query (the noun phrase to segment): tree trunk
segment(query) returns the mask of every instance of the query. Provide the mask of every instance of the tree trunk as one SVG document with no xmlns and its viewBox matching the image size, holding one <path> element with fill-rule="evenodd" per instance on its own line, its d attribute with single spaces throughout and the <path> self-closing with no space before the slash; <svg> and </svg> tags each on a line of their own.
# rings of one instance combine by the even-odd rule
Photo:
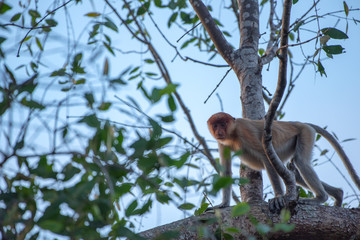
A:
<svg viewBox="0 0 360 240">
<path fill-rule="evenodd" d="M 254 218 L 258 223 L 265 224 L 273 223 L 274 225 L 280 222 L 279 215 L 270 213 L 268 209 L 268 205 L 263 203 L 251 204 L 251 209 L 248 214 L 238 217 L 231 217 L 231 207 L 219 210 L 218 218 L 217 220 L 214 213 L 206 213 L 199 216 L 194 216 L 142 232 L 140 235 L 149 239 L 152 239 L 167 231 L 178 231 L 178 235 L 175 239 L 189 240 L 200 239 L 215 239 L 214 235 L 219 236 L 219 226 L 224 233 L 230 227 L 240 229 L 239 233 L 231 233 L 234 239 L 247 239 L 252 235 L 258 239 L 273 239 L 320 240 L 324 239 L 349 240 L 360 240 L 360 208 L 349 209 L 318 205 L 314 206 L 310 205 L 298 205 L 291 211 L 296 214 L 291 217 L 288 223 L 295 224 L 295 229 L 289 232 L 270 232 L 264 235 L 260 235 L 254 224 Z"/>
</svg>

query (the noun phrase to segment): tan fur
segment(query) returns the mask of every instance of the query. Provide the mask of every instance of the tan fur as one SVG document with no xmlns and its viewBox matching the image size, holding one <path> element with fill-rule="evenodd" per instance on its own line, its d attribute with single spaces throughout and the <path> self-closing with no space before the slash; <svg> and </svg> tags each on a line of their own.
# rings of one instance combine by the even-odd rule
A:
<svg viewBox="0 0 360 240">
<path fill-rule="evenodd" d="M 340 206 L 342 202 L 342 190 L 321 182 L 313 169 L 311 165 L 311 158 L 315 135 L 316 131 L 325 136 L 333 144 L 335 140 L 324 135 L 325 130 L 321 130 L 315 125 L 310 125 L 298 122 L 294 122 L 274 121 L 272 128 L 272 140 L 274 148 L 282 162 L 286 162 L 292 157 L 296 166 L 296 179 L 299 184 L 312 190 L 316 196 L 314 199 L 304 199 L 303 203 L 314 203 L 318 204 L 324 202 L 328 197 L 327 193 L 334 197 L 336 206 Z M 230 147 L 232 151 L 242 151 L 240 157 L 243 163 L 254 170 L 266 169 L 273 186 L 275 196 L 279 196 L 284 195 L 279 177 L 274 168 L 270 164 L 265 165 L 267 158 L 263 149 L 262 142 L 262 138 L 264 126 L 264 120 L 235 119 L 230 115 L 226 113 L 217 113 L 210 117 L 207 123 L 210 131 L 214 138 L 218 141 L 221 161 L 223 163 L 231 160 L 225 160 L 222 153 L 224 146 Z M 224 193 L 222 206 L 229 206 L 231 189 L 228 188 Z M 337 149 L 345 165 L 349 165 L 346 155 Z M 354 171 L 349 174 L 355 179 L 359 179 Z M 224 172 L 231 172 L 231 163 L 226 165 L 230 168 Z"/>
</svg>

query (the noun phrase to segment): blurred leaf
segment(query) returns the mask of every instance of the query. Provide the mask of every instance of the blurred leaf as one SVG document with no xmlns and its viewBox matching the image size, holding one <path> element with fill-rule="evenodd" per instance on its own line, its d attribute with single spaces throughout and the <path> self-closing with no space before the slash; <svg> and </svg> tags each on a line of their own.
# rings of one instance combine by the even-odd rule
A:
<svg viewBox="0 0 360 240">
<path fill-rule="evenodd" d="M 207 203 L 202 203 L 200 208 L 195 210 L 194 215 L 196 216 L 200 216 L 203 212 L 204 214 L 205 210 L 209 207 L 209 204 Z"/>
<path fill-rule="evenodd" d="M 109 109 L 112 104 L 109 102 L 104 102 L 97 108 L 100 110 L 105 111 L 109 110 Z"/>
<path fill-rule="evenodd" d="M 175 22 L 178 15 L 178 12 L 174 12 L 176 13 L 173 13 L 170 17 L 168 21 L 168 27 L 170 27 L 172 23 L 174 23 Z"/>
<path fill-rule="evenodd" d="M 234 206 L 232 210 L 231 215 L 233 217 L 241 216 L 249 212 L 250 211 L 250 207 L 248 203 L 244 202 L 241 202 Z"/>
<path fill-rule="evenodd" d="M 30 9 L 28 12 L 31 17 L 36 18 L 40 18 L 41 16 L 39 12 L 35 10 Z"/>
<path fill-rule="evenodd" d="M 156 198 L 160 203 L 164 203 L 168 204 L 170 200 L 172 200 L 165 192 L 161 191 L 157 191 L 156 194 Z"/>
<path fill-rule="evenodd" d="M 46 19 L 45 22 L 46 22 L 48 26 L 53 27 L 57 26 L 58 23 L 56 23 L 58 22 L 53 19 Z"/>
<path fill-rule="evenodd" d="M 3 14 L 9 10 L 13 8 L 11 7 L 2 1 L 1 3 L 0 1 L 0 14 Z"/>
<path fill-rule="evenodd" d="M 103 75 L 108 76 L 109 72 L 109 63 L 108 58 L 105 58 L 103 69 Z"/>
<path fill-rule="evenodd" d="M 194 208 L 196 206 L 194 204 L 190 203 L 185 203 L 181 204 L 179 207 L 178 205 L 178 209 L 183 210 L 190 210 Z"/>
<path fill-rule="evenodd" d="M 21 13 L 18 13 L 16 14 L 12 17 L 10 21 L 13 22 L 14 22 L 20 19 L 21 15 Z"/>
<path fill-rule="evenodd" d="M 318 68 L 318 73 L 319 71 L 321 76 L 324 75 L 327 77 L 325 70 L 323 66 L 320 61 L 320 59 L 319 59 L 317 64 L 316 64 Z"/>
<path fill-rule="evenodd" d="M 160 137 L 162 133 L 162 131 L 161 127 L 157 122 L 152 119 L 148 119 L 153 131 L 152 132 L 151 137 L 156 139 Z"/>
<path fill-rule="evenodd" d="M 96 116 L 96 114 L 92 114 L 84 117 L 80 120 L 79 119 L 79 123 L 84 123 L 91 127 L 96 128 L 98 128 L 100 125 L 100 123 Z"/>
<path fill-rule="evenodd" d="M 40 41 L 38 37 L 34 38 L 36 39 L 36 43 L 40 50 L 43 51 L 44 50 Z"/>
<path fill-rule="evenodd" d="M 105 26 L 112 30 L 116 32 L 118 32 L 118 28 L 115 24 L 110 18 L 106 17 L 105 16 L 106 22 L 104 24 Z"/>
<path fill-rule="evenodd" d="M 137 12 L 137 16 L 140 16 L 146 13 L 146 11 L 148 11 L 150 5 L 150 1 L 148 1 L 146 2 L 139 7 Z"/>
<path fill-rule="evenodd" d="M 87 94 L 86 92 L 84 96 L 88 103 L 88 107 L 89 105 L 92 109 L 94 102 L 95 102 L 94 97 L 92 93 L 88 92 Z"/>
<path fill-rule="evenodd" d="M 346 17 L 349 15 L 349 8 L 346 2 L 344 0 L 343 2 L 344 10 Z"/>
<path fill-rule="evenodd" d="M 225 177 L 216 175 L 213 180 L 213 191 L 218 192 L 219 190 L 232 184 L 233 181 L 231 177 Z"/>
<path fill-rule="evenodd" d="M 40 221 L 38 224 L 39 227 L 46 230 L 50 230 L 52 232 L 56 233 L 60 233 L 63 229 L 65 224 L 64 223 L 59 221 L 56 219 L 50 219 L 48 220 Z"/>
<path fill-rule="evenodd" d="M 129 217 L 129 216 L 133 215 L 134 211 L 138 205 L 137 200 L 134 200 L 125 210 L 125 216 Z"/>
<path fill-rule="evenodd" d="M 80 169 L 76 167 L 75 167 L 70 163 L 68 164 L 63 168 L 62 173 L 64 174 L 64 178 L 63 181 L 67 181 L 74 177 L 75 175 L 80 173 Z"/>
<path fill-rule="evenodd" d="M 324 35 L 326 35 L 330 37 L 330 38 L 337 39 L 347 39 L 348 37 L 345 33 L 335 28 L 324 28 L 322 29 L 321 30 Z"/>
<path fill-rule="evenodd" d="M 270 232 L 271 231 L 271 227 L 266 224 L 260 223 L 259 222 L 256 226 L 256 230 L 261 234 L 264 235 Z"/>
<path fill-rule="evenodd" d="M 304 20 L 301 20 L 301 21 L 297 23 L 294 27 L 293 31 L 296 32 L 297 32 L 301 25 L 302 26 L 304 24 Z"/>
<path fill-rule="evenodd" d="M 21 104 L 24 106 L 26 106 L 32 109 L 37 109 L 41 110 L 46 109 L 44 108 L 46 107 L 41 104 L 33 100 L 28 101 L 25 96 L 21 101 Z"/>
<path fill-rule="evenodd" d="M 344 48 L 340 45 L 332 45 L 328 46 L 323 46 L 322 49 L 328 54 L 340 54 L 344 52 Z"/>
<path fill-rule="evenodd" d="M 85 15 L 85 16 L 94 18 L 95 17 L 101 16 L 101 14 L 97 12 L 90 12 L 86 14 Z"/>
</svg>

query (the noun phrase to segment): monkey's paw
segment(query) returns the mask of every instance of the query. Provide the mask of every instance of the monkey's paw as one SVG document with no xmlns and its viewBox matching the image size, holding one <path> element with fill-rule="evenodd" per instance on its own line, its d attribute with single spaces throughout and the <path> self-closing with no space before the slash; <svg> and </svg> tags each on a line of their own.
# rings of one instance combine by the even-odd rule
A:
<svg viewBox="0 0 360 240">
<path fill-rule="evenodd" d="M 284 196 L 279 196 L 269 200 L 269 204 L 268 202 L 270 212 L 279 214 L 283 208 L 289 209 L 292 214 L 296 212 L 295 207 L 297 206 L 298 202 L 298 200 L 289 200 L 289 199 L 286 195 Z"/>
<path fill-rule="evenodd" d="M 286 198 L 285 196 L 279 196 L 274 198 L 273 198 L 269 200 L 269 209 L 271 213 L 280 213 L 281 210 L 286 207 L 287 203 Z"/>
</svg>

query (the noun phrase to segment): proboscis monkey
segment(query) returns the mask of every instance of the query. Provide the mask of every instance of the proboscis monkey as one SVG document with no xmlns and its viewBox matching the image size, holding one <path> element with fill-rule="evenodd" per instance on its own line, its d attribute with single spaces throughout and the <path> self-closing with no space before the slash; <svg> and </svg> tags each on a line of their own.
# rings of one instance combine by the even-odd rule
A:
<svg viewBox="0 0 360 240">
<path fill-rule="evenodd" d="M 316 132 L 326 138 L 338 153 L 356 186 L 360 189 L 360 180 L 351 163 L 346 155 L 340 145 L 332 135 L 322 128 L 312 124 L 296 122 L 274 121 L 272 127 L 272 142 L 276 152 L 283 163 L 292 158 L 290 167 L 294 171 L 297 183 L 302 186 L 311 190 L 316 196 L 311 199 L 299 199 L 299 203 L 312 204 L 320 204 L 326 201 L 329 195 L 335 199 L 335 206 L 341 206 L 343 198 L 343 191 L 339 188 L 334 187 L 320 181 L 311 164 L 312 151 L 314 144 Z M 235 119 L 230 114 L 220 112 L 210 117 L 207 123 L 212 136 L 218 141 L 221 163 L 224 169 L 223 174 L 227 176 L 231 176 L 231 160 L 224 157 L 223 153 L 225 145 L 233 151 L 240 151 L 240 160 L 247 166 L 255 170 L 259 170 L 266 169 L 274 191 L 275 196 L 274 200 L 270 201 L 269 207 L 271 211 L 277 211 L 284 207 L 284 203 L 282 199 L 284 193 L 279 175 L 268 161 L 262 146 L 262 138 L 264 126 L 264 120 L 252 120 L 239 118 Z M 230 205 L 231 186 L 223 189 L 223 201 L 219 207 L 226 207 Z"/>
</svg>

